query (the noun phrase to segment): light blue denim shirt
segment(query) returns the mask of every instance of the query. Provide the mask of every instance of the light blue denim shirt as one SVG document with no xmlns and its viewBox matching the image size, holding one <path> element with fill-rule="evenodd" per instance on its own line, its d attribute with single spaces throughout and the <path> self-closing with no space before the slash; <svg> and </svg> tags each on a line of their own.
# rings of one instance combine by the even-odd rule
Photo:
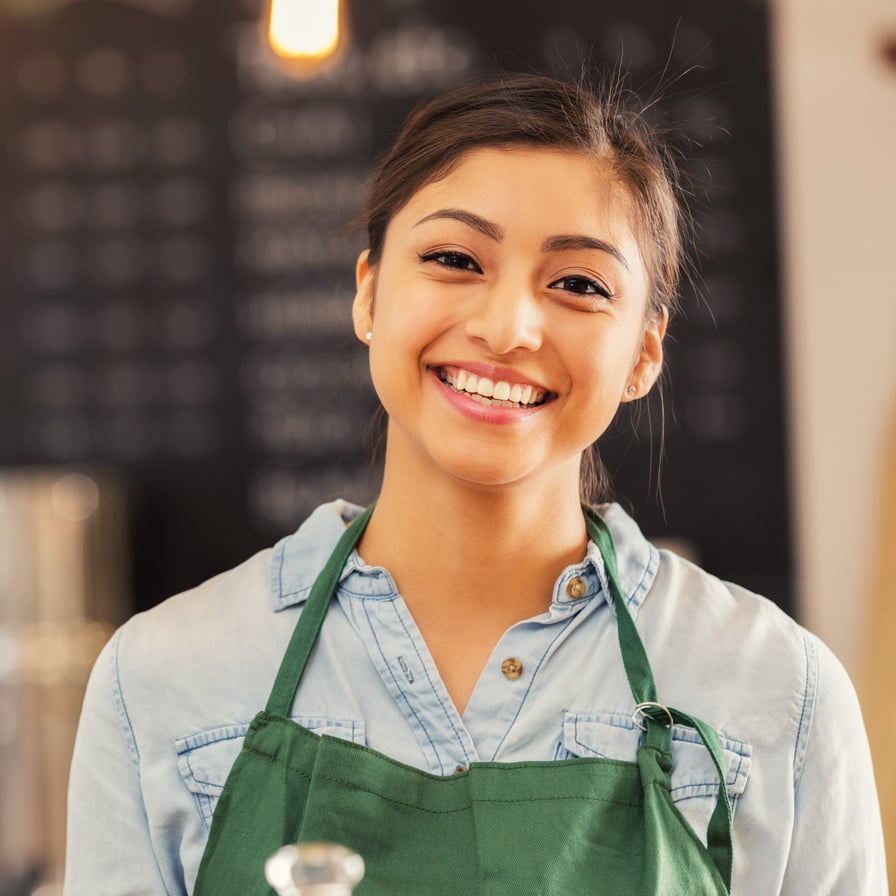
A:
<svg viewBox="0 0 896 896">
<path fill-rule="evenodd" d="M 70 782 L 66 896 L 191 893 L 215 805 L 253 715 L 264 706 L 290 635 L 317 574 L 356 507 L 339 501 L 319 507 L 297 532 L 236 568 L 129 620 L 106 646 L 91 676 L 78 735 Z M 674 554 L 655 550 L 618 505 L 601 508 L 616 544 L 621 583 L 653 666 L 660 700 L 701 718 L 719 730 L 728 763 L 727 784 L 734 810 L 734 896 L 885 896 L 887 889 L 880 819 L 867 742 L 857 701 L 847 675 L 827 648 L 766 600 L 713 578 Z M 450 774 L 474 761 L 561 760 L 582 755 L 634 760 L 640 732 L 632 720 L 633 702 L 623 670 L 602 558 L 591 544 L 583 561 L 562 571 L 547 612 L 511 626 L 495 647 L 462 717 L 456 712 L 416 626 L 387 571 L 367 566 L 356 552 L 348 561 L 292 710 L 295 720 L 313 730 L 353 740 L 434 774 Z M 711 760 L 692 730 L 675 727 L 672 796 L 700 836 L 704 836 L 718 784 Z M 519 678 L 505 677 L 501 664 L 511 657 L 523 665 Z"/>
</svg>

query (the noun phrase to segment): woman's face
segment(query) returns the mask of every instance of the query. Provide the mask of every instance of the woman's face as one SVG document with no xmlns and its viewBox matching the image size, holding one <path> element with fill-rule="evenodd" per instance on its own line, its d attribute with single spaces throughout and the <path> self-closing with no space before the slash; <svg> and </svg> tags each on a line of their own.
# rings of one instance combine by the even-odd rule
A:
<svg viewBox="0 0 896 896">
<path fill-rule="evenodd" d="M 648 277 L 632 232 L 626 190 L 586 156 L 570 151 L 488 148 L 469 152 L 447 177 L 422 187 L 388 224 L 381 258 L 374 268 L 364 252 L 358 260 L 354 322 L 359 339 L 371 331 L 370 361 L 373 384 L 389 416 L 388 457 L 480 487 L 504 486 L 548 476 L 571 477 L 577 488 L 580 453 L 606 430 L 620 403 L 646 394 L 660 372 L 665 321 L 647 315 Z"/>
</svg>

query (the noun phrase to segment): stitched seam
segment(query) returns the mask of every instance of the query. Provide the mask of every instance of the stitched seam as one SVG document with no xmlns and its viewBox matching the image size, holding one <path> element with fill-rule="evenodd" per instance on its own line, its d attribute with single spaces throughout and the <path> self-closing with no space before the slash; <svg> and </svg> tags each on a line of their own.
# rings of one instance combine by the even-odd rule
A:
<svg viewBox="0 0 896 896">
<path fill-rule="evenodd" d="M 222 725 L 202 730 L 176 740 L 175 747 L 179 755 L 191 753 L 226 741 L 245 738 L 251 726 L 251 722 L 243 724 Z M 315 733 L 321 728 L 332 729 L 349 729 L 352 733 L 351 740 L 355 740 L 355 734 L 364 735 L 364 723 L 356 719 L 340 719 L 324 716 L 307 716 L 290 714 L 287 719 Z M 218 734 L 229 730 L 235 733 Z"/>
<path fill-rule="evenodd" d="M 249 726 L 241 733 L 227 736 L 183 749 L 180 754 L 193 780 L 198 783 L 216 790 L 216 794 L 200 794 L 207 796 L 217 798 L 223 789 L 224 785 L 209 780 L 199 775 L 192 764 L 191 759 L 193 754 L 209 746 L 215 745 L 232 740 L 245 740 Z M 334 728 L 348 729 L 351 733 L 351 740 L 346 741 L 357 744 L 356 735 L 360 733 L 363 738 L 364 726 L 360 722 L 346 721 L 326 720 L 327 727 Z M 290 717 L 290 721 L 299 724 L 296 720 Z M 334 734 L 333 738 L 342 736 Z M 311 728 L 306 728 L 308 730 L 313 732 Z"/>
<path fill-rule="evenodd" d="M 194 768 L 190 760 L 191 760 L 190 754 L 184 755 L 184 760 L 190 775 L 193 780 L 207 787 L 213 787 L 217 789 L 219 793 L 223 789 L 222 786 L 198 777 Z"/>
<path fill-rule="evenodd" d="M 728 776 L 726 780 L 726 784 L 735 784 L 739 779 L 744 761 L 744 756 L 738 753 L 734 753 L 737 759 L 736 763 L 731 763 L 729 770 Z"/>
<path fill-rule="evenodd" d="M 265 759 L 271 763 L 282 766 L 308 780 L 312 778 L 329 781 L 347 786 L 354 790 L 371 794 L 387 802 L 435 815 L 454 814 L 472 809 L 473 803 L 456 809 L 441 810 L 424 808 L 418 805 L 389 797 L 369 788 L 360 787 L 353 783 L 337 777 L 321 774 L 313 775 L 306 771 L 294 768 L 283 761 L 248 746 L 245 750 Z M 574 800 L 584 802 L 596 802 L 635 808 L 639 808 L 642 803 L 631 803 L 605 798 L 574 795 L 531 798 L 510 798 L 504 799 L 490 798 L 488 802 L 512 804 L 539 802 L 553 802 Z"/>
<path fill-rule="evenodd" d="M 462 736 L 454 722 L 451 710 L 446 706 L 439 693 L 439 689 L 434 684 L 424 661 L 404 620 L 398 610 L 397 604 L 394 600 L 391 607 L 407 638 L 414 646 L 415 652 L 428 682 L 444 714 L 445 718 L 462 750 L 466 764 L 469 764 L 471 760 Z M 440 768 L 444 769 L 440 755 L 439 757 Z"/>
<path fill-rule="evenodd" d="M 213 785 L 208 782 L 201 782 L 207 786 L 217 787 L 218 793 L 214 795 L 203 793 L 191 792 L 197 806 L 201 820 L 206 831 L 210 832 L 210 818 L 214 810 L 213 805 L 213 801 L 217 801 L 223 788 L 218 785 Z M 191 775 L 197 781 L 196 776 L 190 761 L 189 754 L 184 758 Z"/>
<path fill-rule="evenodd" d="M 365 619 L 369 627 L 371 635 L 378 649 L 381 658 L 397 691 L 401 696 L 408 710 L 428 742 L 436 760 L 439 764 L 440 771 L 444 769 L 439 752 L 428 731 L 396 678 L 392 665 L 387 659 L 381 644 L 375 627 L 372 622 L 369 613 L 365 612 Z"/>
<path fill-rule="evenodd" d="M 586 744 L 580 739 L 579 730 L 580 718 L 577 716 L 573 716 L 573 741 L 580 749 L 589 754 L 600 757 L 607 758 L 603 753 Z"/>
<path fill-rule="evenodd" d="M 205 794 L 194 794 L 200 809 L 200 816 L 206 831 L 210 833 L 211 820 L 214 813 L 215 802 L 218 798 Z"/>
<path fill-rule="evenodd" d="M 207 746 L 245 737 L 249 727 L 247 725 L 242 733 L 231 735 L 221 736 L 205 742 L 193 744 L 186 744 L 184 752 L 190 753 Z"/>
<path fill-rule="evenodd" d="M 432 780 L 441 777 L 412 767 L 387 755 L 378 753 L 378 760 L 413 774 L 425 780 Z M 532 768 L 540 766 L 551 767 L 556 767 L 556 763 L 549 760 L 543 761 L 527 761 L 504 763 L 500 764 L 505 768 L 522 767 Z M 262 712 L 257 716 L 267 721 L 287 722 L 301 728 L 293 719 Z M 601 759 L 602 764 L 612 764 L 616 766 L 632 768 L 638 764 L 634 761 L 611 759 Z M 247 744 L 244 749 L 281 763 L 291 768 L 288 764 Z M 589 757 L 575 757 L 569 760 L 564 761 L 563 765 L 572 765 L 578 762 L 591 763 L 595 760 Z M 340 738 L 344 743 L 353 749 L 368 750 L 363 746 Z M 307 732 L 319 740 L 322 736 L 309 731 Z"/>
<path fill-rule="evenodd" d="M 650 585 L 645 583 L 649 574 L 654 573 L 651 577 L 651 584 L 658 567 L 659 559 L 659 551 L 650 543 L 648 561 L 644 568 L 642 574 L 630 596 L 626 601 L 627 605 L 634 605 L 637 598 L 641 598 L 638 602 L 638 609 L 643 602 L 643 598 L 649 589 Z"/>
<path fill-rule="evenodd" d="M 184 754 L 184 759 L 191 776 L 196 782 L 208 787 L 212 787 L 217 789 L 218 793 L 223 789 L 223 785 L 212 782 L 204 778 L 200 778 L 197 774 L 191 762 L 191 754 L 195 751 L 191 750 Z"/>
<path fill-rule="evenodd" d="M 492 759 L 494 760 L 510 733 L 514 725 L 518 719 L 524 705 L 534 685 L 537 674 L 545 661 L 547 656 L 557 641 L 563 634 L 576 616 L 572 616 L 564 621 L 560 629 L 555 635 L 548 645 L 541 657 L 531 677 L 529 684 L 521 698 L 516 711 L 505 732 L 492 755 Z"/>
<path fill-rule="evenodd" d="M 284 542 L 280 542 L 277 546 L 278 554 L 277 558 L 278 563 L 277 576 L 277 589 L 276 602 L 279 608 L 283 606 L 283 600 L 287 595 L 284 594 L 283 573 L 285 563 L 286 549 Z"/>
<path fill-rule="evenodd" d="M 745 786 L 745 781 L 738 790 L 732 791 L 738 785 L 744 763 L 752 757 L 752 750 L 749 744 L 718 734 L 726 757 L 730 756 L 731 760 L 727 765 L 726 788 L 732 801 L 732 812 L 735 800 Z M 597 721 L 598 723 L 626 729 L 633 729 L 633 725 L 628 717 L 622 717 L 617 714 L 581 714 L 569 713 L 563 728 L 571 722 L 573 728 L 572 741 L 586 755 L 580 758 L 594 757 L 609 760 L 607 756 L 583 740 L 579 732 L 580 722 Z M 669 787 L 673 798 L 684 799 L 716 794 L 718 787 L 718 777 L 716 772 L 712 781 L 694 781 Z M 673 728 L 673 746 L 676 742 L 700 746 L 702 743 L 696 730 L 676 724 Z M 620 718 L 627 724 L 617 725 L 614 718 Z M 657 749 L 645 743 L 644 748 Z M 557 756 L 564 743 L 558 745 Z"/>
<path fill-rule="evenodd" d="M 567 711 L 567 717 L 574 720 L 577 731 L 579 723 L 595 723 L 619 729 L 634 731 L 636 727 L 628 714 L 611 712 L 599 713 L 582 713 Z M 719 739 L 724 751 L 734 753 L 741 761 L 752 757 L 752 745 L 748 742 L 736 739 L 717 731 Z M 696 729 L 676 723 L 672 728 L 673 742 L 702 746 L 703 743 Z M 583 742 L 579 741 L 577 734 L 575 740 L 587 749 L 592 749 Z"/>
<path fill-rule="evenodd" d="M 120 678 L 119 650 L 124 629 L 123 627 L 114 635 L 112 671 L 112 689 L 114 706 L 122 724 L 122 732 L 130 758 L 135 767 L 136 776 L 140 781 L 140 754 L 133 728 L 127 709 Z"/>
<path fill-rule="evenodd" d="M 793 768 L 794 786 L 794 793 L 798 788 L 807 751 L 816 694 L 817 678 L 817 659 L 815 651 L 815 646 L 808 633 L 804 631 L 803 637 L 806 660 L 806 680 L 794 752 Z"/>
</svg>

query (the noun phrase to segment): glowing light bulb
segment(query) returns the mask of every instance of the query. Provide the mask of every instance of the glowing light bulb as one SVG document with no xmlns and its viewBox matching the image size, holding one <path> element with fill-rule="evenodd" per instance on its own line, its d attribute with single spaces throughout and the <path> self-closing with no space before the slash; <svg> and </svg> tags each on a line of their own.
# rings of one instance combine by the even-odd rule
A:
<svg viewBox="0 0 896 896">
<path fill-rule="evenodd" d="M 284 59 L 311 62 L 323 60 L 334 54 L 339 45 L 341 36 L 340 17 L 340 0 L 271 0 L 268 34 L 269 43 L 276 54 Z"/>
</svg>

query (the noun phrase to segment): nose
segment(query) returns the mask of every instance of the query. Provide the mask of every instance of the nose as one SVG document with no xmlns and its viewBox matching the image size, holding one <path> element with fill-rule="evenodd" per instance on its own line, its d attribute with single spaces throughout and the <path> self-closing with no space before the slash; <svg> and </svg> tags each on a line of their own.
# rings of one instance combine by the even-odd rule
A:
<svg viewBox="0 0 896 896">
<path fill-rule="evenodd" d="M 466 333 L 471 338 L 485 343 L 494 355 L 506 355 L 518 351 L 536 351 L 542 345 L 542 312 L 537 297 L 529 286 L 518 282 L 504 285 L 496 284 L 482 293 L 466 324 Z"/>
</svg>

